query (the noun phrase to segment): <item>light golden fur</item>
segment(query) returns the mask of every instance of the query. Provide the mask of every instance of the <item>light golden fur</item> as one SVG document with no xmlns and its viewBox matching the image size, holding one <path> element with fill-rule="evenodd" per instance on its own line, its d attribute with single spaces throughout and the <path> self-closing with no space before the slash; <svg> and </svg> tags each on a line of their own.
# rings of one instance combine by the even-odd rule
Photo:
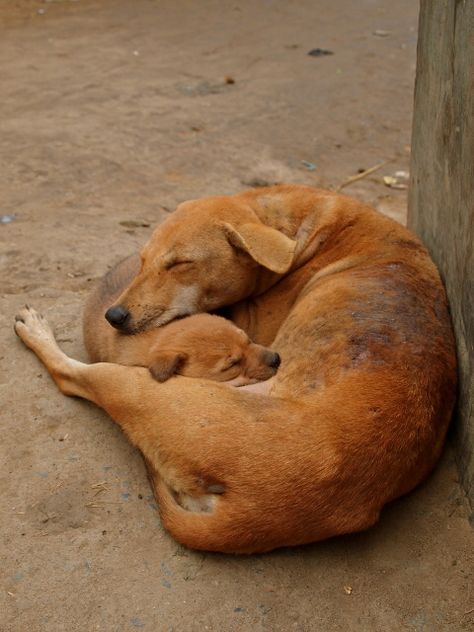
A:
<svg viewBox="0 0 474 632">
<path fill-rule="evenodd" d="M 433 263 L 419 240 L 403 227 L 351 198 L 308 187 L 282 186 L 184 203 L 156 230 L 140 256 L 125 263 L 139 271 L 115 301 L 131 313 L 124 330 L 129 333 L 149 330 L 187 314 L 227 307 L 227 314 L 257 343 L 270 346 L 281 354 L 282 365 L 263 395 L 200 379 L 178 377 L 157 385 L 146 369 L 103 363 L 84 365 L 66 357 L 58 348 L 45 323 L 29 310 L 20 314 L 15 330 L 45 363 L 62 392 L 87 398 L 105 409 L 146 457 L 165 528 L 182 544 L 198 549 L 246 553 L 300 544 L 368 528 L 377 521 L 383 505 L 413 489 L 428 476 L 440 454 L 454 403 L 456 384 L 456 365 L 453 336 L 444 290 Z M 107 280 L 91 302 L 107 301 Z"/>
</svg>

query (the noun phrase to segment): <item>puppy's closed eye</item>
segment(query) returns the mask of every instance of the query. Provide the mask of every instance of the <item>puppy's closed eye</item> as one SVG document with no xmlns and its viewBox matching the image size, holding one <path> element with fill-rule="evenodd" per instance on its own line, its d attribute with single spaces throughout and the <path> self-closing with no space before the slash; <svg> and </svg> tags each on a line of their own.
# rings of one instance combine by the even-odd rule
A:
<svg viewBox="0 0 474 632">
<path fill-rule="evenodd" d="M 231 368 L 240 364 L 243 358 L 239 357 L 232 357 L 227 360 L 221 370 L 225 371 Z"/>
</svg>

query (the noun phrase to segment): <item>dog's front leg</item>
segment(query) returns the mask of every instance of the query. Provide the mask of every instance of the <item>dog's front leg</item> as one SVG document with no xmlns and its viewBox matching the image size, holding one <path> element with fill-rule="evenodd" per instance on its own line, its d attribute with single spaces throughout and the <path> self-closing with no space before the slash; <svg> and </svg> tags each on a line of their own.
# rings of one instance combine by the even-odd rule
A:
<svg viewBox="0 0 474 632">
<path fill-rule="evenodd" d="M 59 348 L 47 320 L 35 310 L 27 306 L 16 315 L 14 328 L 16 333 L 22 340 L 38 357 L 45 365 L 61 392 L 67 395 L 76 396 L 95 401 L 94 392 L 90 389 L 86 376 L 90 366 L 69 357 Z"/>
<path fill-rule="evenodd" d="M 59 348 L 52 331 L 46 319 L 33 309 L 26 307 L 16 316 L 15 331 L 22 340 L 38 357 L 44 364 L 61 392 L 66 395 L 84 398 L 103 408 L 126 433 L 132 442 L 140 448 L 145 455 L 149 455 L 151 450 L 155 456 L 155 447 L 159 442 L 159 425 L 156 420 L 156 411 L 160 408 L 159 388 L 147 369 L 140 367 L 130 367 L 109 363 L 86 364 L 70 358 Z M 171 443 L 176 440 L 172 436 Z"/>
<path fill-rule="evenodd" d="M 45 365 L 61 392 L 66 395 L 80 397 L 91 401 L 110 412 L 114 405 L 119 405 L 126 408 L 125 402 L 129 400 L 134 401 L 133 396 L 127 394 L 128 386 L 133 393 L 134 374 L 141 371 L 148 373 L 146 369 L 135 368 L 106 363 L 86 364 L 69 357 L 59 348 L 52 331 L 46 319 L 35 310 L 27 306 L 21 310 L 15 318 L 15 331 L 22 340 L 38 357 Z"/>
</svg>

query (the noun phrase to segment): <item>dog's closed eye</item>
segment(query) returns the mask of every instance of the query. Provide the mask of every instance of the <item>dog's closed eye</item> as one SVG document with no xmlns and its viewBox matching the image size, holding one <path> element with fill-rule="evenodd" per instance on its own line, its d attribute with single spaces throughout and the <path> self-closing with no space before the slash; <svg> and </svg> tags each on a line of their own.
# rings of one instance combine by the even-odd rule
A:
<svg viewBox="0 0 474 632">
<path fill-rule="evenodd" d="M 194 263 L 194 261 L 190 260 L 174 260 L 166 264 L 165 269 L 169 270 L 173 268 L 188 266 Z"/>
</svg>

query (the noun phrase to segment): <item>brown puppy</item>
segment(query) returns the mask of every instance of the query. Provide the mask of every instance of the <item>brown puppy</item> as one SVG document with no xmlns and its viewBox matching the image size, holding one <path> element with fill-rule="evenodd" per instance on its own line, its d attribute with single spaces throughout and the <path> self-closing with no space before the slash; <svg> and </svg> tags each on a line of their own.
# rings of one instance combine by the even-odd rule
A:
<svg viewBox="0 0 474 632">
<path fill-rule="evenodd" d="M 129 366 L 143 366 L 148 367 L 153 377 L 161 383 L 175 374 L 190 377 L 201 377 L 235 386 L 251 384 L 268 379 L 274 375 L 280 363 L 280 359 L 278 354 L 262 346 L 251 342 L 247 334 L 228 320 L 218 316 L 207 314 L 199 314 L 172 322 L 161 328 L 143 332 L 132 336 L 121 334 L 108 325 L 108 335 L 101 338 L 94 353 L 94 361 L 107 361 Z"/>
<path fill-rule="evenodd" d="M 39 355 L 64 393 L 82 396 L 105 408 L 149 462 L 163 523 L 177 540 L 190 547 L 227 552 L 253 552 L 314 541 L 372 526 L 386 503 L 416 487 L 429 473 L 439 457 L 454 403 L 456 380 L 454 343 L 445 294 L 436 269 L 420 242 L 402 226 L 350 198 L 308 187 L 284 186 L 247 192 L 240 195 L 191 201 L 182 205 L 155 232 L 138 259 L 124 263 L 140 271 L 107 312 L 108 321 L 127 333 L 149 330 L 184 315 L 231 305 L 232 320 L 260 344 L 272 343 L 282 356 L 282 365 L 266 396 L 203 380 L 180 377 L 158 385 L 146 369 L 101 363 L 86 366 L 64 356 L 44 322 L 29 310 L 22 312 L 16 325 L 17 334 Z M 98 294 L 107 296 L 107 281 Z"/>
</svg>

